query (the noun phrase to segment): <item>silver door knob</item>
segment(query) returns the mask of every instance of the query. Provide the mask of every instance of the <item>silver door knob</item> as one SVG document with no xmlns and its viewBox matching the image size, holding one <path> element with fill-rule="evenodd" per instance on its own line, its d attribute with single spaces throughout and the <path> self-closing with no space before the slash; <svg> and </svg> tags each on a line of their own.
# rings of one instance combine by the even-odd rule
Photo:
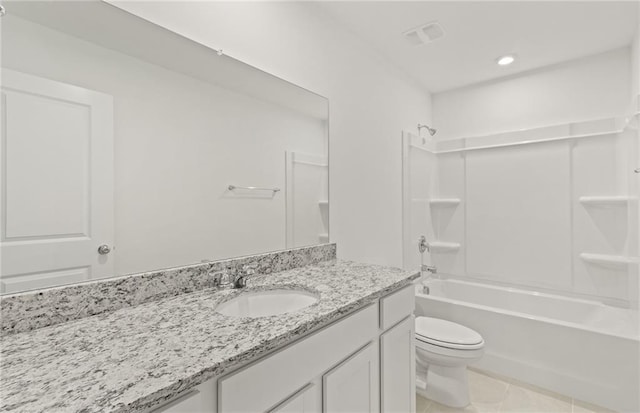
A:
<svg viewBox="0 0 640 413">
<path fill-rule="evenodd" d="M 98 253 L 102 255 L 106 255 L 110 253 L 111 252 L 111 248 L 107 245 L 105 244 L 98 246 Z"/>
<path fill-rule="evenodd" d="M 640 168 L 637 168 L 633 171 L 636 173 L 640 173 Z"/>
</svg>

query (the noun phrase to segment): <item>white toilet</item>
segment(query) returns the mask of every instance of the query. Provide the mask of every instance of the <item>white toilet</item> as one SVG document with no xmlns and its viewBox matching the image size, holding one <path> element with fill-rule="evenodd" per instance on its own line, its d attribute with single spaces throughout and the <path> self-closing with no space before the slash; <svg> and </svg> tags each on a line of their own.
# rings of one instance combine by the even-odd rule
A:
<svg viewBox="0 0 640 413">
<path fill-rule="evenodd" d="M 466 407 L 469 403 L 469 393 L 466 366 L 480 359 L 484 351 L 484 341 L 481 335 L 470 328 L 445 320 L 427 317 L 416 317 L 415 322 L 415 336 L 417 373 L 416 384 L 417 392 L 422 396 L 448 406 L 455 407 Z"/>
</svg>

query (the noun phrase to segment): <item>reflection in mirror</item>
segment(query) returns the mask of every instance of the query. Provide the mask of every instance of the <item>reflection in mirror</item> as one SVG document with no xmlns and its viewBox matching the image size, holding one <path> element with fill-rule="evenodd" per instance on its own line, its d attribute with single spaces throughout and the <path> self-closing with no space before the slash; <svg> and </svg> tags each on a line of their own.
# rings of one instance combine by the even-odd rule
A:
<svg viewBox="0 0 640 413">
<path fill-rule="evenodd" d="M 1 293 L 9 293 L 262 252 L 328 242 L 328 100 L 101 2 L 53 2 L 4 2 L 7 13 L 2 19 L 2 172 Z"/>
</svg>

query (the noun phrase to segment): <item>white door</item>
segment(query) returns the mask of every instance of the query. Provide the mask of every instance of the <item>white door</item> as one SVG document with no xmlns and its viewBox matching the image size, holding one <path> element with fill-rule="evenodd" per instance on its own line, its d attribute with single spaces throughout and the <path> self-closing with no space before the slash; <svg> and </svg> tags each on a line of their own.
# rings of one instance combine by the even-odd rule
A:
<svg viewBox="0 0 640 413">
<path fill-rule="evenodd" d="M 8 293 L 105 277 L 114 275 L 114 253 L 102 255 L 97 252 L 102 243 L 111 247 L 114 237 L 113 184 L 113 101 L 111 96 L 67 84 L 9 70 L 3 68 L 1 93 L 2 101 L 2 124 L 0 179 L 2 183 L 0 246 L 0 292 Z"/>
<path fill-rule="evenodd" d="M 371 343 L 323 376 L 323 413 L 358 413 L 379 412 L 379 378 L 378 345 Z"/>
<path fill-rule="evenodd" d="M 380 340 L 381 364 L 381 397 L 382 405 L 381 412 L 386 413 L 398 413 L 415 412 L 415 360 L 414 337 L 414 318 L 412 315 L 382 335 Z"/>
</svg>

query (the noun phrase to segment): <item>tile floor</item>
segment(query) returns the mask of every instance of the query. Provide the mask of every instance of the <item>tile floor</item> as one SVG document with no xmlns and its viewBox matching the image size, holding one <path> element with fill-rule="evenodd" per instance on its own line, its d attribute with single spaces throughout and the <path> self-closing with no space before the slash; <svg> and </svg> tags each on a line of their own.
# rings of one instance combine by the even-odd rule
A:
<svg viewBox="0 0 640 413">
<path fill-rule="evenodd" d="M 496 378 L 474 370 L 469 370 L 469 380 L 471 404 L 465 408 L 461 409 L 451 408 L 418 396 L 416 413 L 496 413 L 519 412 L 552 413 L 611 413 L 611 411 L 574 400 L 569 397 L 553 393 L 523 384 Z"/>
</svg>

